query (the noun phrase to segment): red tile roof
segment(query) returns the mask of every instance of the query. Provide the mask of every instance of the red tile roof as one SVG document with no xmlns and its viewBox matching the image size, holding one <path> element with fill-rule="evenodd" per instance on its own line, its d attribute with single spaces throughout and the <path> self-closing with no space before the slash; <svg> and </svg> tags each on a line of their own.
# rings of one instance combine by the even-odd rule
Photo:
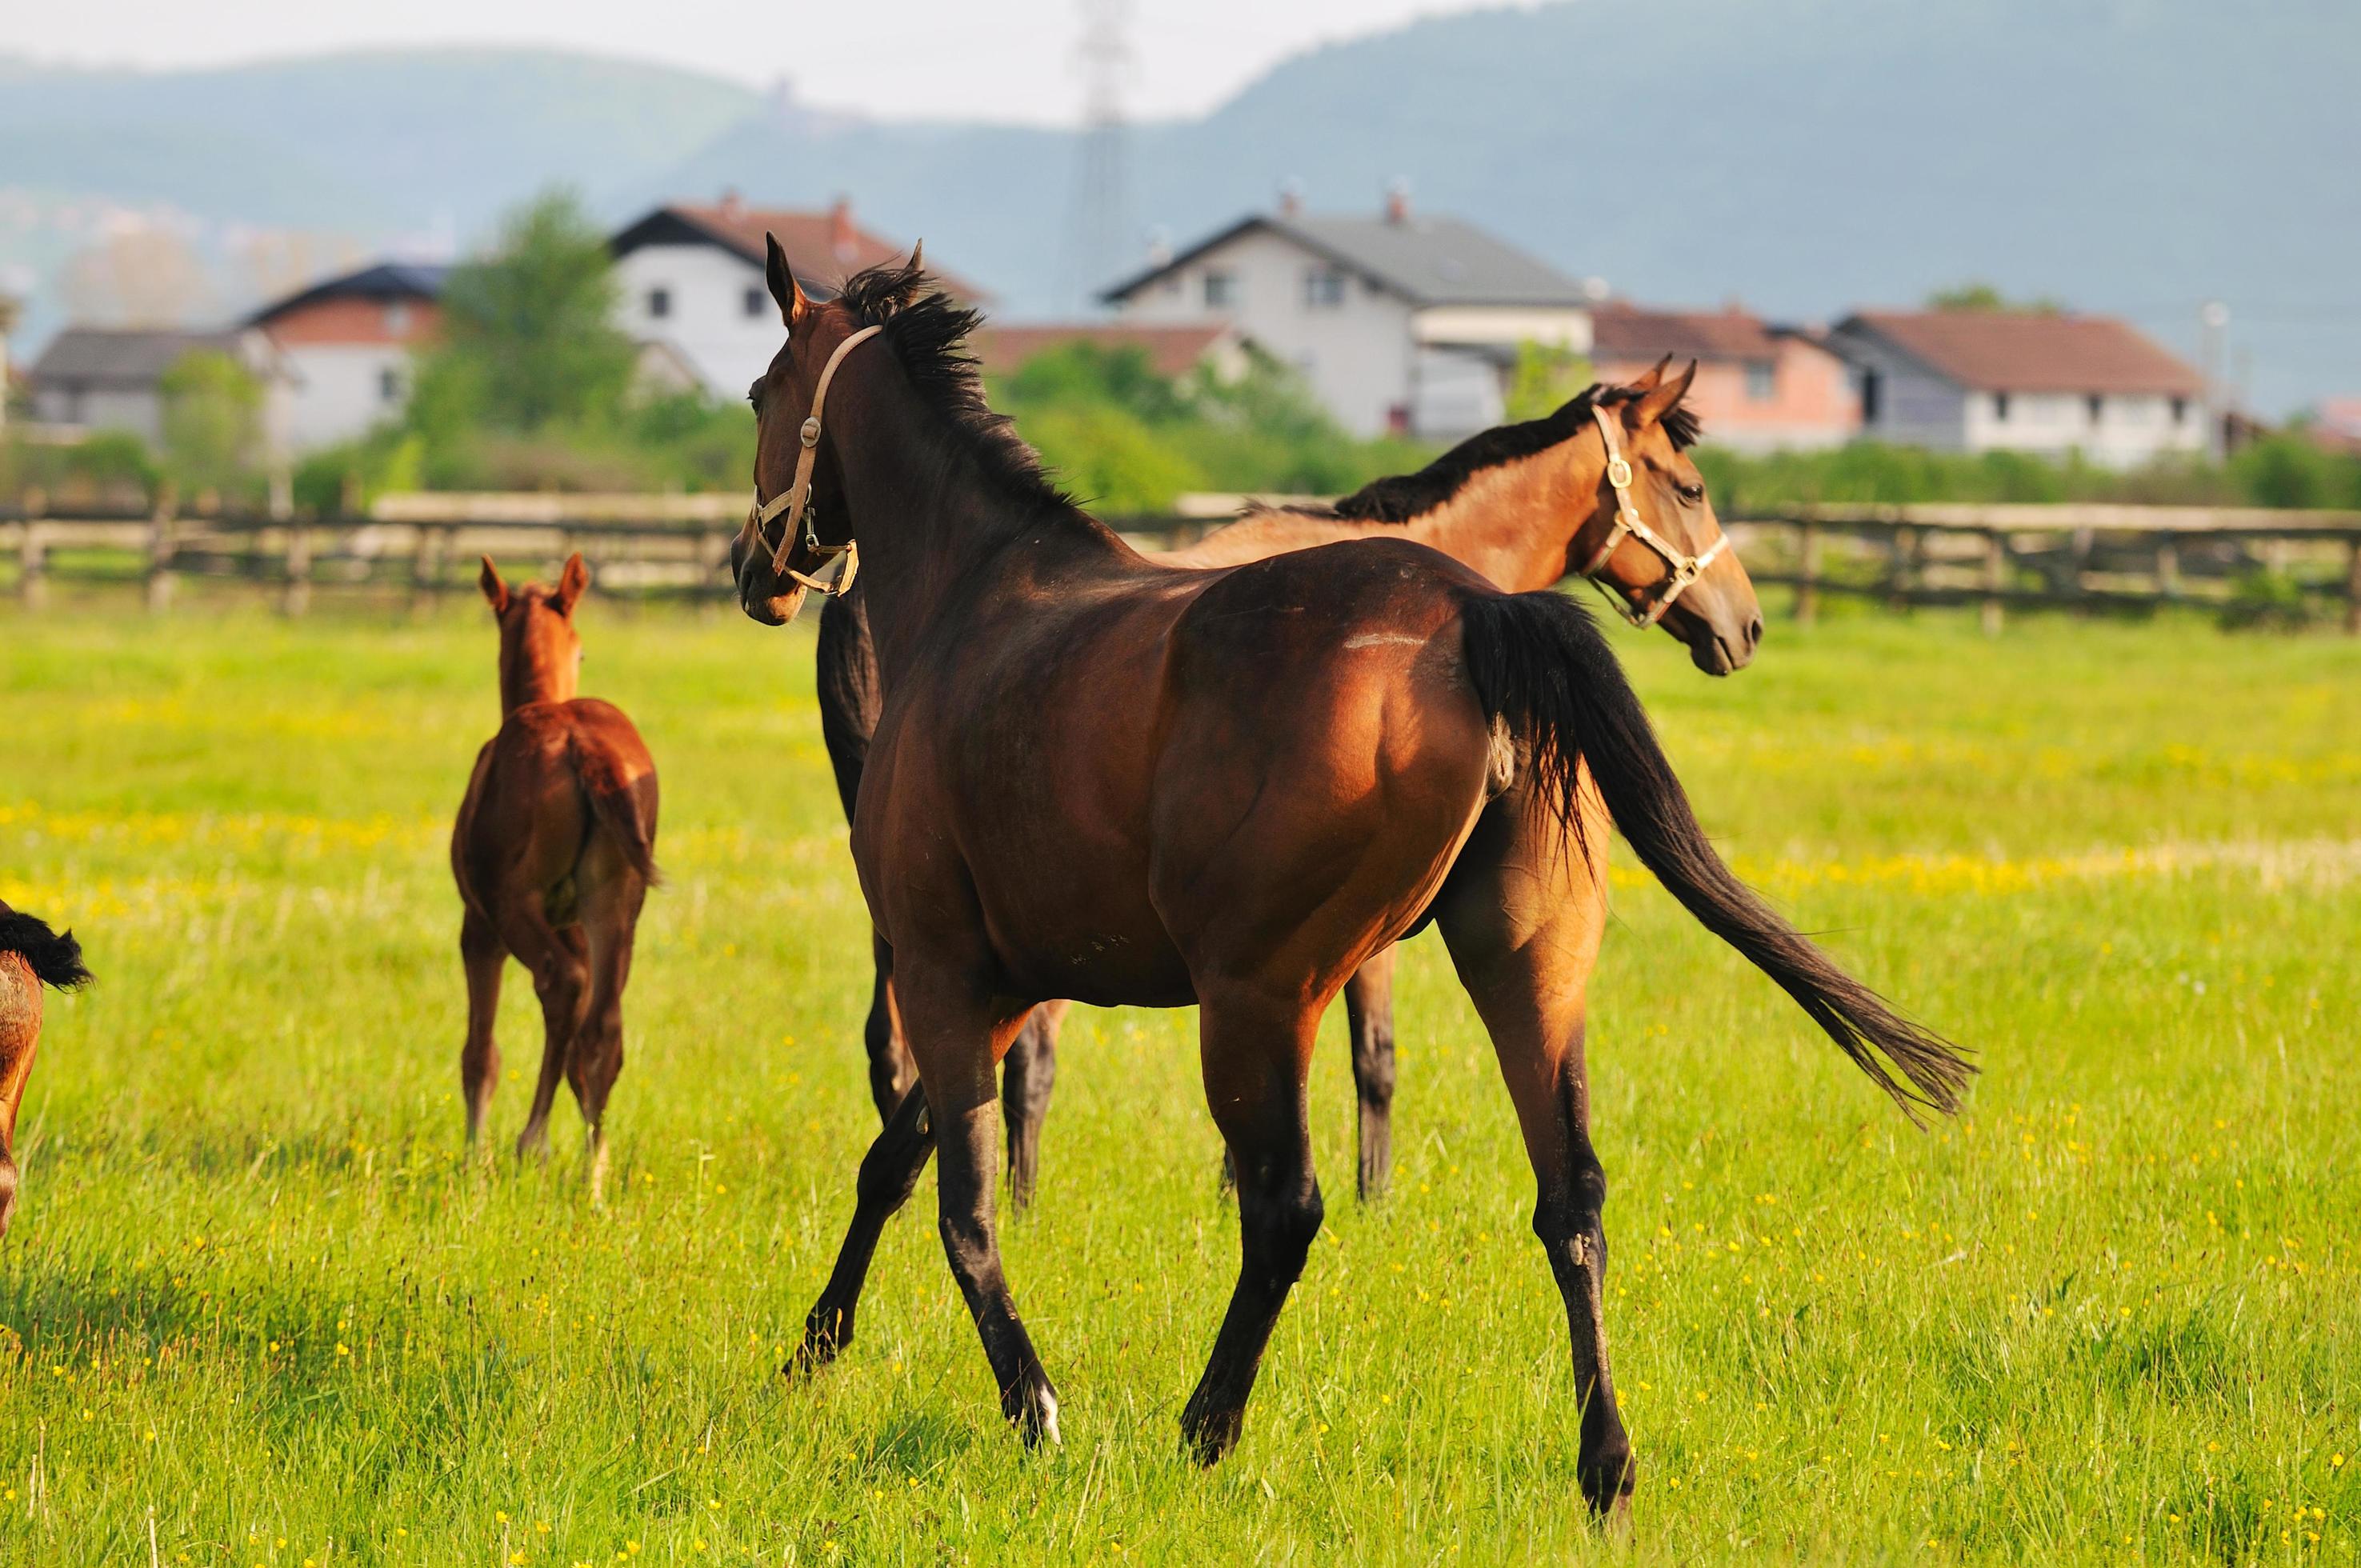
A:
<svg viewBox="0 0 2361 1568">
<path fill-rule="evenodd" d="M 1088 342 L 1107 347 L 1136 347 L 1145 350 L 1156 374 L 1175 380 L 1190 373 L 1233 330 L 1224 322 L 1161 325 L 1090 323 L 987 327 L 976 334 L 971 345 L 987 375 L 1011 373 L 1039 353 L 1074 342 Z"/>
<path fill-rule="evenodd" d="M 911 247 L 879 235 L 853 222 L 849 204 L 840 202 L 825 212 L 755 207 L 728 198 L 715 204 L 673 203 L 640 220 L 616 238 L 618 249 L 628 249 L 641 233 L 668 217 L 760 266 L 766 260 L 765 235 L 775 235 L 801 282 L 832 294 L 847 277 L 868 267 L 906 258 Z M 985 302 L 991 296 L 966 280 L 930 264 L 929 270 L 945 291 L 968 302 Z"/>
<path fill-rule="evenodd" d="M 1970 389 L 1998 391 L 2197 396 L 2204 389 L 2199 373 L 2125 323 L 2112 318 L 2056 313 L 1954 311 L 1911 313 L 1865 312 L 1850 318 L 1844 327 L 1872 332 L 1947 378 Z"/>
<path fill-rule="evenodd" d="M 1682 312 L 1648 309 L 1616 300 L 1598 307 L 1593 313 L 1594 356 L 1606 360 L 1655 360 L 1668 355 L 1678 360 L 1773 360 L 1778 354 L 1777 341 L 1761 319 L 1735 306 L 1714 312 Z"/>
</svg>

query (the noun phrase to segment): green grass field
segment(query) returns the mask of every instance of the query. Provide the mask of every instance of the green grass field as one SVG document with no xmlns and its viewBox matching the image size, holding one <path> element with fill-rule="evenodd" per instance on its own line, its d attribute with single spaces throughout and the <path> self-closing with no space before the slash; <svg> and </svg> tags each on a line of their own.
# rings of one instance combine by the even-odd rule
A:
<svg viewBox="0 0 2361 1568">
<path fill-rule="evenodd" d="M 0 1266 L 0 1563 L 147 1563 L 192 1564 L 1086 1562 L 1488 1563 L 1619 1554 L 1587 1532 L 1572 1475 L 1577 1425 L 1561 1307 L 1528 1225 L 1532 1188 L 1487 1046 L 1432 936 L 1405 953 L 1396 1193 L 1371 1209 L 1352 1201 L 1349 1078 L 1334 1018 L 1314 1073 L 1314 1129 L 1330 1222 L 1276 1336 L 1238 1452 L 1211 1474 L 1182 1462 L 1175 1426 L 1234 1277 L 1236 1244 L 1185 1013 L 1075 1014 L 1035 1214 L 1004 1225 L 1011 1281 L 1063 1398 L 1064 1449 L 1028 1457 L 1007 1431 L 932 1227 L 933 1179 L 889 1234 L 847 1359 L 811 1387 L 775 1375 L 849 1215 L 853 1167 L 873 1129 L 856 1032 L 866 992 L 866 926 L 817 733 L 807 630 L 591 603 L 585 685 L 636 717 L 663 768 L 664 888 L 649 902 L 630 997 L 610 1206 L 587 1204 L 571 1102 L 546 1169 L 463 1161 L 456 1062 L 465 1010 L 445 836 L 476 748 L 497 723 L 491 627 L 478 606 L 426 623 L 188 607 L 159 621 L 89 606 L 0 622 L 0 898 L 76 927 L 101 983 L 57 1003 L 20 1130 L 27 1191 Z M 1610 1179 L 1610 1334 L 1641 1466 L 1636 1560 L 2352 1562 L 2361 1547 L 2361 643 L 2222 637 L 2204 623 L 2020 622 L 1992 642 L 1960 620 L 1777 622 L 1755 670 L 1708 683 L 1665 638 L 1618 635 L 1703 817 L 1739 867 L 1873 984 L 1979 1052 L 1984 1073 L 1961 1120 L 1917 1135 L 1768 982 L 1695 927 L 1623 856 L 1591 1035 L 1598 1134 Z M 499 1134 L 521 1124 L 539 1042 L 530 983 L 510 970 Z"/>
</svg>

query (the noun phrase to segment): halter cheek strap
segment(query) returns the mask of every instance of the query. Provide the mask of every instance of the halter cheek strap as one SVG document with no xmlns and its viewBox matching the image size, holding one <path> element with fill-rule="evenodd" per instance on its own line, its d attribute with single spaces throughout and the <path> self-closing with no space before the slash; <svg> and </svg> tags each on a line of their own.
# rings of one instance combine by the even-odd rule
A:
<svg viewBox="0 0 2361 1568">
<path fill-rule="evenodd" d="M 1643 521 L 1632 496 L 1633 468 L 1620 451 L 1612 422 L 1603 408 L 1594 403 L 1591 411 L 1600 432 L 1608 457 L 1607 477 L 1616 498 L 1617 508 L 1613 527 L 1579 575 L 1599 586 L 1624 618 L 1636 627 L 1653 626 L 1679 596 L 1730 546 L 1729 535 L 1722 532 L 1702 554 L 1692 554 L 1673 545 Z M 1669 575 L 1647 589 L 1638 590 L 1637 604 L 1630 604 L 1599 579 L 1614 553 L 1627 535 L 1637 539 L 1664 559 Z"/>
<path fill-rule="evenodd" d="M 822 413 L 827 391 L 837 369 L 851 349 L 884 330 L 873 324 L 848 335 L 831 353 L 816 384 L 809 413 L 799 431 L 801 446 L 790 488 L 765 503 L 757 488 L 746 525 L 748 548 L 761 544 L 763 529 L 783 512 L 787 515 L 771 560 L 773 572 L 831 597 L 843 595 L 852 585 L 858 570 L 858 543 L 850 538 L 842 544 L 826 544 L 819 541 L 810 517 L 809 493 L 822 427 Z M 844 564 L 831 582 L 787 567 L 799 527 L 803 533 L 802 543 L 819 566 L 840 555 Z"/>
</svg>

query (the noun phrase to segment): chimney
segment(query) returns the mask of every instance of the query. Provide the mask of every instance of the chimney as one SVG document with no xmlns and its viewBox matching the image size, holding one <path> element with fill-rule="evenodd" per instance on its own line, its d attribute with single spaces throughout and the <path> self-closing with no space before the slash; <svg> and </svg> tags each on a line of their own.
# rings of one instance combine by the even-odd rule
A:
<svg viewBox="0 0 2361 1568">
<path fill-rule="evenodd" d="M 1298 179 L 1290 178 L 1282 181 L 1278 193 L 1278 215 L 1283 219 L 1292 220 L 1301 216 L 1302 208 L 1301 193 L 1303 188 Z"/>
<path fill-rule="evenodd" d="M 719 198 L 719 209 L 723 218 L 734 220 L 743 214 L 743 204 L 740 193 L 734 187 L 723 189 Z"/>
<path fill-rule="evenodd" d="M 1384 209 L 1385 220 L 1389 224 L 1399 225 L 1407 224 L 1411 217 L 1411 205 L 1408 181 L 1398 177 L 1389 184 L 1386 191 Z"/>
<path fill-rule="evenodd" d="M 829 242 L 833 254 L 839 262 L 850 265 L 857 257 L 856 232 L 852 222 L 849 198 L 839 194 L 832 203 L 829 212 Z"/>
</svg>

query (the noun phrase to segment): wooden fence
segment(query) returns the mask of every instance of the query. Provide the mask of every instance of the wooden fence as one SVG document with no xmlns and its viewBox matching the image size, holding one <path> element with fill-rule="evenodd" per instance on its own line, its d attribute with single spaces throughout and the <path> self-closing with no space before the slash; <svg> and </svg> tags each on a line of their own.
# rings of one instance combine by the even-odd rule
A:
<svg viewBox="0 0 2361 1568">
<path fill-rule="evenodd" d="M 576 549 L 591 561 L 598 592 L 635 598 L 729 598 L 726 553 L 746 505 L 739 496 L 393 495 L 361 515 L 280 517 L 178 507 L 168 493 L 146 507 L 50 506 L 37 492 L 0 505 L 0 583 L 11 566 L 21 603 L 38 609 L 57 582 L 135 585 L 152 609 L 169 607 L 182 579 L 226 579 L 272 593 L 287 614 L 303 614 L 317 590 L 368 590 L 422 605 L 472 587 L 477 555 L 489 554 L 521 572 L 546 571 Z M 1728 522 L 1754 580 L 1794 588 L 1795 615 L 1810 620 L 1828 596 L 1855 596 L 1895 607 L 1973 604 L 1994 632 L 2011 608 L 2143 608 L 2171 604 L 2225 605 L 2260 573 L 2290 606 L 2332 607 L 2347 633 L 2361 634 L 2361 512 L 2094 505 L 1828 506 Z M 1114 520 L 1140 543 L 1153 547 L 1196 536 L 1235 512 L 1243 497 L 1189 496 L 1168 516 Z"/>
</svg>

